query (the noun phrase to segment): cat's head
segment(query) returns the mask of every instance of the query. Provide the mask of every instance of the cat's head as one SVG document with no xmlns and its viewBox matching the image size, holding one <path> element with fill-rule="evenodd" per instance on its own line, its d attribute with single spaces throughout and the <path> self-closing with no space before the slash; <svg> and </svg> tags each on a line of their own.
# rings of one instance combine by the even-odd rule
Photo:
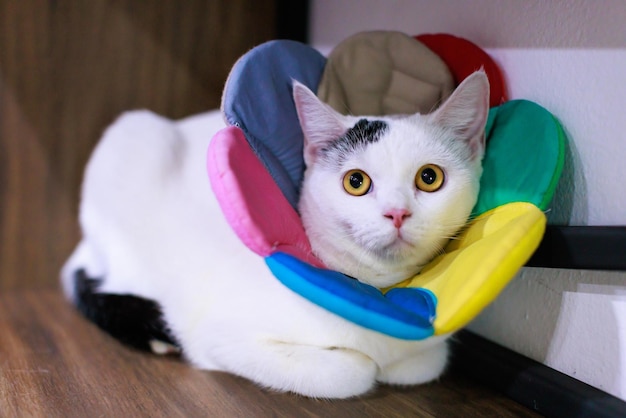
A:
<svg viewBox="0 0 626 418">
<path fill-rule="evenodd" d="M 477 199 L 485 144 L 484 132 L 488 111 L 489 85 L 485 72 L 476 72 L 464 80 L 444 104 L 429 115 L 370 116 L 358 117 L 341 115 L 322 102 L 304 85 L 294 82 L 294 101 L 305 138 L 304 153 L 306 167 L 299 206 L 300 213 L 314 252 L 330 268 L 344 273 L 377 287 L 390 286 L 412 276 L 444 248 L 446 242 L 464 226 Z"/>
</svg>

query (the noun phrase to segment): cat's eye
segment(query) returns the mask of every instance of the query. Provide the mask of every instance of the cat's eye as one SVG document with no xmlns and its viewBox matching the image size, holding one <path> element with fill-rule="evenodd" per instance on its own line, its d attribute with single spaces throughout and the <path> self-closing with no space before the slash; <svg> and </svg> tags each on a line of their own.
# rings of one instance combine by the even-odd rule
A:
<svg viewBox="0 0 626 418">
<path fill-rule="evenodd" d="M 349 171 L 344 175 L 343 182 L 343 186 L 346 192 L 354 196 L 361 196 L 369 192 L 371 188 L 371 180 L 369 176 L 361 170 L 355 169 Z"/>
<path fill-rule="evenodd" d="M 443 170 L 438 166 L 434 164 L 426 164 L 419 169 L 416 175 L 415 180 L 416 187 L 420 190 L 427 192 L 434 192 L 440 189 L 444 182 L 445 176 Z"/>
</svg>

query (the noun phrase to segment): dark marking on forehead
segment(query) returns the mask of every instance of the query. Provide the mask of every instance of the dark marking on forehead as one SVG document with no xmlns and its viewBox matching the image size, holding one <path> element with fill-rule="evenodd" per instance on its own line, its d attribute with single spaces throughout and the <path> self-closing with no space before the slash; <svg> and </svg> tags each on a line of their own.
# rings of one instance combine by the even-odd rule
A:
<svg viewBox="0 0 626 418">
<path fill-rule="evenodd" d="M 331 153 L 336 159 L 343 159 L 349 154 L 361 148 L 370 143 L 377 142 L 380 138 L 388 129 L 388 124 L 380 120 L 373 120 L 361 119 L 342 136 L 331 143 L 321 151 L 329 157 Z"/>
</svg>

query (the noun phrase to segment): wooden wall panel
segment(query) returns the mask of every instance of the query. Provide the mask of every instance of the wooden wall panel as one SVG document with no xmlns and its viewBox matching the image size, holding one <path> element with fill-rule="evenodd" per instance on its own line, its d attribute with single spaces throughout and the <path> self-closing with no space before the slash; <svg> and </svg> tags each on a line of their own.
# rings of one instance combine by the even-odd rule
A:
<svg viewBox="0 0 626 418">
<path fill-rule="evenodd" d="M 170 117 L 176 118 L 218 107 L 223 84 L 231 66 L 240 55 L 255 45 L 275 37 L 275 0 L 250 1 L 246 0 L 92 0 L 86 1 L 0 0 L 0 289 L 56 284 L 59 269 L 79 238 L 76 218 L 79 186 L 84 165 L 102 130 L 122 111 L 137 108 L 147 108 Z"/>
</svg>

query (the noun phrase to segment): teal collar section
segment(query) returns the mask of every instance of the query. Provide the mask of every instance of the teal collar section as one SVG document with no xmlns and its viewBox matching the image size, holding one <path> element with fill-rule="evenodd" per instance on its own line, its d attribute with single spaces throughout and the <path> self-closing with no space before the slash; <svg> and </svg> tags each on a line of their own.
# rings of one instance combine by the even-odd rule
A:
<svg viewBox="0 0 626 418">
<path fill-rule="evenodd" d="M 565 143 L 566 138 L 562 127 L 552 114 L 537 104 L 524 100 L 513 100 L 490 110 L 486 129 L 487 145 L 483 163 L 483 172 L 479 198 L 472 215 L 477 216 L 494 208 L 512 202 L 526 202 L 533 203 L 542 210 L 546 210 L 551 201 L 563 168 Z"/>
</svg>

